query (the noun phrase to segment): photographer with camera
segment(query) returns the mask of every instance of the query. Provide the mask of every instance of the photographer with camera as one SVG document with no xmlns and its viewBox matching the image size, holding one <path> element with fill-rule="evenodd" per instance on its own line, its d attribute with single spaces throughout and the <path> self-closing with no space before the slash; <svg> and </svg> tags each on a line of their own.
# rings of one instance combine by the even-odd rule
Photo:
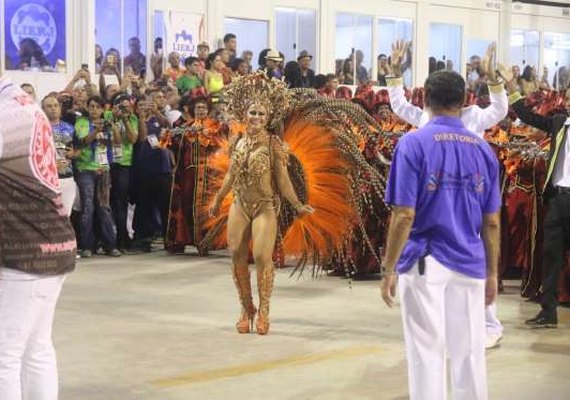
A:
<svg viewBox="0 0 570 400">
<path fill-rule="evenodd" d="M 113 160 L 110 167 L 111 179 L 111 202 L 113 215 L 117 230 L 117 246 L 120 251 L 124 253 L 129 246 L 129 240 L 127 226 L 127 220 L 129 196 L 131 173 L 131 169 L 133 158 L 133 145 L 138 141 L 138 119 L 132 111 L 131 98 L 126 93 L 120 92 L 114 95 L 111 102 L 113 106 L 112 110 L 106 111 L 104 115 L 106 121 L 110 122 L 114 135 L 120 138 L 120 143 L 113 143 Z"/>
<path fill-rule="evenodd" d="M 115 54 L 111 53 L 105 57 L 99 77 L 99 91 L 103 99 L 108 103 L 110 102 L 113 96 L 121 90 L 121 86 L 122 80 L 120 70 L 120 66 L 117 62 Z"/>
<path fill-rule="evenodd" d="M 81 112 L 86 111 L 87 107 L 87 100 L 91 97 L 97 94 L 97 86 L 92 83 L 91 76 L 87 64 L 83 64 L 81 69 L 77 71 L 72 79 L 65 88 L 63 92 L 71 93 L 73 100 L 74 110 Z"/>
<path fill-rule="evenodd" d="M 139 74 L 135 74 L 130 68 L 127 68 L 120 85 L 120 91 L 131 94 L 134 97 L 140 97 L 144 96 L 147 88 L 146 81 L 146 69 L 142 69 Z"/>
<path fill-rule="evenodd" d="M 113 129 L 112 124 L 103 119 L 104 102 L 99 96 L 94 96 L 87 101 L 88 111 L 88 117 L 79 117 L 75 125 L 76 145 L 81 150 L 76 161 L 77 175 L 77 182 L 79 189 L 82 208 L 81 214 L 80 245 L 82 258 L 91 258 L 96 244 L 93 216 L 96 214 L 99 221 L 102 241 L 107 255 L 117 257 L 122 253 L 116 249 L 116 230 L 111 211 L 110 202 L 110 184 L 109 166 L 113 159 L 113 145 L 121 145 L 121 139 L 118 128 Z"/>
</svg>

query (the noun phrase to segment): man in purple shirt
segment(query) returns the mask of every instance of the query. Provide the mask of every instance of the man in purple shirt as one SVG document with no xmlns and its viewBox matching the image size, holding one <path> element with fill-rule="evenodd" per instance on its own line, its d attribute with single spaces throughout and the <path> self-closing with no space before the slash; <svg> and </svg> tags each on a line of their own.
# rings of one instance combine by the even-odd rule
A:
<svg viewBox="0 0 570 400">
<path fill-rule="evenodd" d="M 452 377 L 452 399 L 457 400 L 484 400 L 488 399 L 485 360 L 485 313 L 482 305 L 494 301 L 497 291 L 497 270 L 499 246 L 499 211 L 501 206 L 498 161 L 485 141 L 465 128 L 460 118 L 465 96 L 465 80 L 453 71 L 439 71 L 429 76 L 425 84 L 425 102 L 430 114 L 430 122 L 418 131 L 405 135 L 399 142 L 395 152 L 386 193 L 387 202 L 394 207 L 389 230 L 383 280 L 381 285 L 382 297 L 389 306 L 393 306 L 396 287 L 396 272 L 399 276 L 399 286 L 408 364 L 410 400 L 430 400 L 446 398 L 446 353 L 449 357 Z"/>
</svg>

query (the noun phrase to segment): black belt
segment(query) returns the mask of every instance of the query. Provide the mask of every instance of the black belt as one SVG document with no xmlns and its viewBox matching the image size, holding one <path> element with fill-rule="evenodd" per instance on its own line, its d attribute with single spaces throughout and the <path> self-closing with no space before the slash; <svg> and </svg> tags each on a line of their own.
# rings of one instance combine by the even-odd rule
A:
<svg viewBox="0 0 570 400">
<path fill-rule="evenodd" d="M 426 262 L 425 261 L 425 256 L 423 256 L 419 258 L 418 265 L 418 269 L 419 275 L 424 275 L 425 273 Z"/>
<path fill-rule="evenodd" d="M 570 187 L 556 186 L 554 188 L 556 193 L 559 194 L 570 194 Z"/>
</svg>

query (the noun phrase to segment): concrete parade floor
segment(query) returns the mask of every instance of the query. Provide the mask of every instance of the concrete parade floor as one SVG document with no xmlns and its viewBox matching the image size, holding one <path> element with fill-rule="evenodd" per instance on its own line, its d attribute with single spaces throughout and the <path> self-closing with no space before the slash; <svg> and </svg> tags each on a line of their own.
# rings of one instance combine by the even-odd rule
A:
<svg viewBox="0 0 570 400">
<path fill-rule="evenodd" d="M 237 295 L 230 274 L 230 259 L 222 252 L 203 259 L 191 253 L 171 257 L 161 251 L 150 254 L 127 256 L 117 259 L 100 256 L 78 261 L 77 270 L 66 280 L 56 315 L 54 334 L 59 362 L 62 400 L 239 400 L 243 399 L 296 400 L 407 400 L 407 382 L 400 308 L 390 309 L 380 300 L 378 280 L 353 282 L 351 289 L 345 279 L 323 276 L 317 280 L 289 278 L 290 269 L 277 270 L 271 313 L 271 330 L 268 336 L 238 335 L 234 327 L 239 311 Z M 525 302 L 519 297 L 515 281 L 507 281 L 506 293 L 499 297 L 499 317 L 505 326 L 505 336 L 500 347 L 488 352 L 490 398 L 494 400 L 570 400 L 570 309 L 560 309 L 558 329 L 528 330 L 520 322 L 537 313 L 538 305 Z"/>
</svg>

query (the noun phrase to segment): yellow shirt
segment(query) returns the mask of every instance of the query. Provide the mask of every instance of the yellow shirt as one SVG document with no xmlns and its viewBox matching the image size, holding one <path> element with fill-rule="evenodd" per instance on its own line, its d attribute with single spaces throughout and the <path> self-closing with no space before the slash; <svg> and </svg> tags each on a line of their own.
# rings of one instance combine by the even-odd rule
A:
<svg viewBox="0 0 570 400">
<path fill-rule="evenodd" d="M 207 71 L 206 76 L 205 83 L 205 87 L 208 91 L 208 92 L 213 94 L 218 92 L 224 87 L 223 76 L 221 73 L 217 73 L 209 71 Z"/>
</svg>

